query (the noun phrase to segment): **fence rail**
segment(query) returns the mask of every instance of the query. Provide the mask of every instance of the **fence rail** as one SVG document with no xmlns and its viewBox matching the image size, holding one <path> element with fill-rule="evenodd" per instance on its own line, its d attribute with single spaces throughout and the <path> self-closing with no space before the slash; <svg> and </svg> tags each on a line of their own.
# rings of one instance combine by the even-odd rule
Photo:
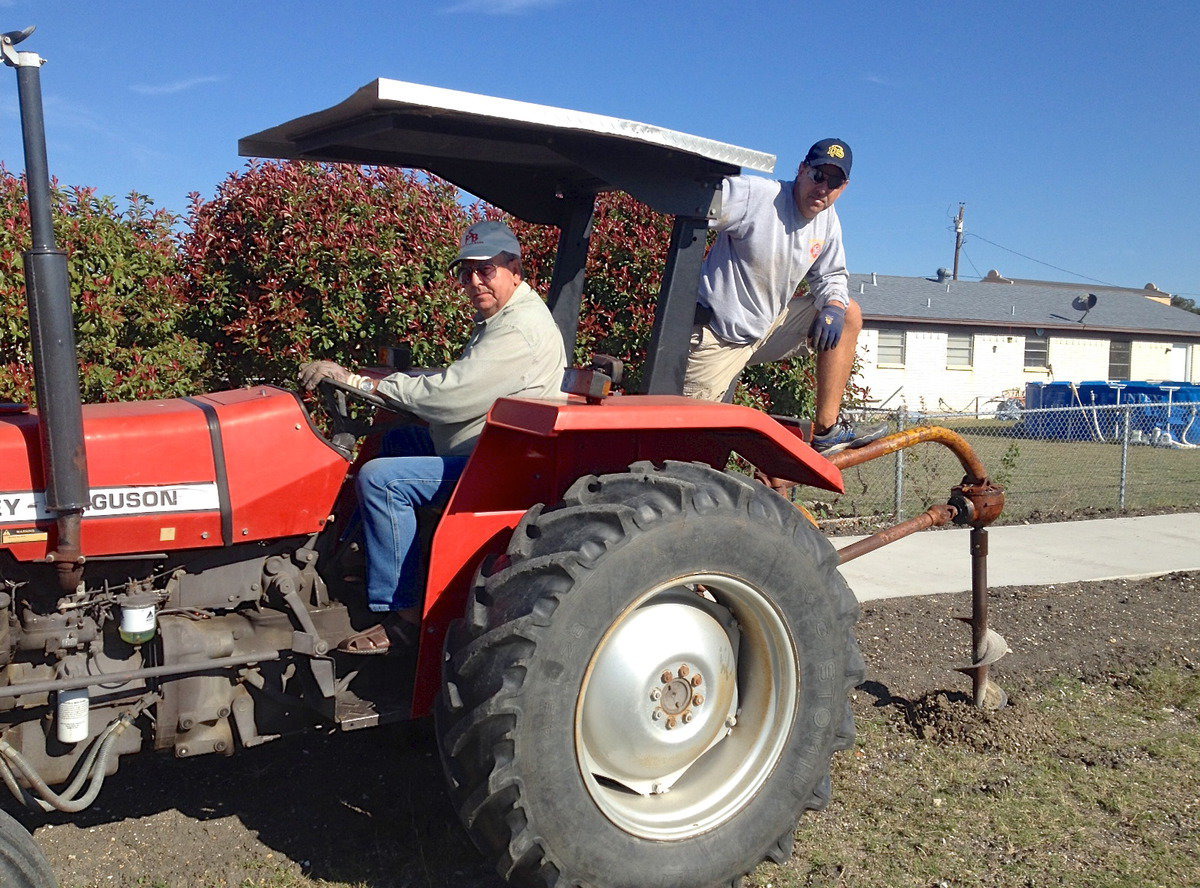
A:
<svg viewBox="0 0 1200 888">
<path fill-rule="evenodd" d="M 862 411 L 874 423 L 886 418 L 893 432 L 921 425 L 942 425 L 959 433 L 972 445 L 995 481 L 1007 489 L 1007 502 L 1001 524 L 1037 519 L 1097 516 L 1131 510 L 1188 511 L 1200 509 L 1200 404 L 1131 404 L 1029 409 L 1007 402 L 992 413 L 921 413 L 905 411 Z M 932 445 L 921 445 L 844 471 L 846 491 L 842 496 L 804 489 L 805 502 L 822 522 L 834 525 L 849 519 L 898 520 L 909 517 L 946 498 L 948 490 L 962 478 L 961 465 L 947 449 Z"/>
</svg>

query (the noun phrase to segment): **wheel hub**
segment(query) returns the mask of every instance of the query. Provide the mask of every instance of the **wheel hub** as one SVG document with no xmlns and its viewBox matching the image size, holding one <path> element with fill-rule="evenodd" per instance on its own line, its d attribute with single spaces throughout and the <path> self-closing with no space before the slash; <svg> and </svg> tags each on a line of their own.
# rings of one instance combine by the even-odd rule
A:
<svg viewBox="0 0 1200 888">
<path fill-rule="evenodd" d="M 798 678 L 795 646 L 788 628 L 768 596 L 740 578 L 704 573 L 685 576 L 646 592 L 618 616 L 598 644 L 587 669 L 576 708 L 576 752 L 583 780 L 594 802 L 610 821 L 632 834 L 658 841 L 698 834 L 728 820 L 749 801 L 768 778 L 789 735 L 797 703 Z"/>
<path fill-rule="evenodd" d="M 681 677 L 670 680 L 662 686 L 661 691 L 652 692 L 652 698 L 659 698 L 659 708 L 669 716 L 676 716 L 681 715 L 689 711 L 692 705 L 692 684 Z M 688 666 L 684 664 L 681 668 L 681 675 L 687 674 Z M 696 677 L 701 678 L 700 674 L 696 672 Z"/>
<path fill-rule="evenodd" d="M 736 627 L 729 611 L 685 589 L 671 596 L 663 596 L 632 613 L 609 636 L 595 660 L 584 705 L 583 748 L 593 772 L 643 795 L 666 792 L 701 755 L 727 734 L 726 719 L 734 714 L 737 702 L 735 649 Z M 707 685 L 705 675 L 716 676 L 707 688 L 712 702 L 696 689 Z"/>
</svg>

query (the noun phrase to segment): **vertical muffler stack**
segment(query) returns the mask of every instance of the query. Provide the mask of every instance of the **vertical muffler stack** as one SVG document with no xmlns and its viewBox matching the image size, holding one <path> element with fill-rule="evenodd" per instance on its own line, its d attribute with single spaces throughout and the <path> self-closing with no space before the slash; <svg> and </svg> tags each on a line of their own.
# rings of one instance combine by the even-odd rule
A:
<svg viewBox="0 0 1200 888">
<path fill-rule="evenodd" d="M 39 67 L 46 61 L 33 52 L 18 52 L 14 47 L 33 33 L 33 27 L 0 35 L 0 52 L 6 65 L 16 68 L 26 168 L 26 178 L 32 233 L 32 248 L 23 254 L 28 302 L 47 511 L 54 517 L 57 532 L 55 547 L 46 559 L 55 563 L 63 590 L 74 592 L 82 577 L 81 518 L 89 497 L 80 390 L 66 253 L 56 248 L 53 223 Z"/>
</svg>

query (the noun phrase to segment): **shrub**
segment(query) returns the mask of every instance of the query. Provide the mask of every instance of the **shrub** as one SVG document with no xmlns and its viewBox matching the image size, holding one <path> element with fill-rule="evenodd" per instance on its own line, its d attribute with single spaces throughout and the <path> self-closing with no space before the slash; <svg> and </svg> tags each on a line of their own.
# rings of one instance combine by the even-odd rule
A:
<svg viewBox="0 0 1200 888">
<path fill-rule="evenodd" d="M 177 243 L 171 232 L 177 220 L 135 193 L 124 213 L 89 189 L 56 190 L 59 238 L 69 252 L 85 395 L 88 400 L 157 397 L 263 381 L 292 386 L 300 362 L 327 357 L 351 367 L 374 363 L 377 345 L 410 341 L 416 365 L 441 366 L 455 359 L 470 332 L 470 307 L 447 270 L 464 228 L 476 219 L 503 215 L 485 204 L 461 205 L 457 188 L 437 178 L 394 169 L 306 163 L 252 163 L 225 179 L 210 202 L 193 193 L 185 232 Z M 612 353 L 629 364 L 629 388 L 634 390 L 644 369 L 672 221 L 622 193 L 605 193 L 597 201 L 576 354 L 579 361 L 596 352 Z M 28 397 L 31 381 L 19 251 L 27 241 L 27 218 L 20 181 L 5 172 L 0 185 L 0 297 L 7 311 L 0 332 L 1 353 L 14 356 L 2 369 L 0 397 Z M 741 404 L 811 416 L 814 362 L 809 358 L 748 369 L 737 397 Z M 544 294 L 552 275 L 559 230 L 506 217 L 522 241 L 526 277 Z M 852 386 L 851 401 L 863 393 Z"/>
<path fill-rule="evenodd" d="M 475 212 L 459 205 L 455 187 L 441 180 L 395 169 L 302 163 L 250 163 L 243 171 L 231 174 L 208 203 L 193 195 L 182 250 L 184 294 L 189 306 L 190 332 L 211 347 L 213 381 L 222 386 L 262 380 L 293 385 L 298 364 L 314 358 L 327 358 L 351 366 L 374 363 L 378 345 L 411 340 L 417 365 L 438 366 L 455 359 L 469 332 L 469 306 L 445 269 L 456 253 L 461 232 Z"/>
<path fill-rule="evenodd" d="M 136 192 L 128 197 L 128 208 L 120 211 L 112 197 L 98 196 L 92 188 L 59 188 L 56 183 L 51 192 L 57 244 L 67 253 L 83 400 L 96 401 L 168 397 L 193 391 L 204 364 L 204 349 L 181 331 L 182 312 L 177 293 L 178 256 L 172 228 L 177 218 L 162 210 L 155 210 L 152 201 Z M 0 166 L 0 311 L 0 399 L 32 401 L 34 396 L 24 270 L 21 253 L 30 247 L 29 216 L 23 180 Z"/>
<path fill-rule="evenodd" d="M 575 355 L 576 362 L 583 362 L 593 353 L 609 353 L 625 361 L 630 371 L 629 386 L 634 386 L 643 369 L 653 326 L 655 301 L 666 257 L 672 219 L 656 212 L 623 193 L 605 193 L 597 197 Z M 558 228 L 533 225 L 512 217 L 505 217 L 521 241 L 526 271 L 532 285 L 545 295 L 552 275 L 559 234 Z"/>
</svg>

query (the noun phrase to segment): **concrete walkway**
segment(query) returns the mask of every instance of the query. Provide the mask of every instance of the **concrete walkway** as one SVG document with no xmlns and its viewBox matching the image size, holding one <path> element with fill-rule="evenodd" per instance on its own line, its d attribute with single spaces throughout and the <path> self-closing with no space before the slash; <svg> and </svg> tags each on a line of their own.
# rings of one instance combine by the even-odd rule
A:
<svg viewBox="0 0 1200 888">
<path fill-rule="evenodd" d="M 1175 571 L 1200 570 L 1200 513 L 1179 514 L 993 527 L 989 529 L 988 587 L 1053 584 L 1066 582 L 1154 576 Z M 967 528 L 921 532 L 847 563 L 840 569 L 860 600 L 970 590 L 971 564 Z M 833 537 L 832 541 L 838 549 L 862 537 Z"/>
</svg>

